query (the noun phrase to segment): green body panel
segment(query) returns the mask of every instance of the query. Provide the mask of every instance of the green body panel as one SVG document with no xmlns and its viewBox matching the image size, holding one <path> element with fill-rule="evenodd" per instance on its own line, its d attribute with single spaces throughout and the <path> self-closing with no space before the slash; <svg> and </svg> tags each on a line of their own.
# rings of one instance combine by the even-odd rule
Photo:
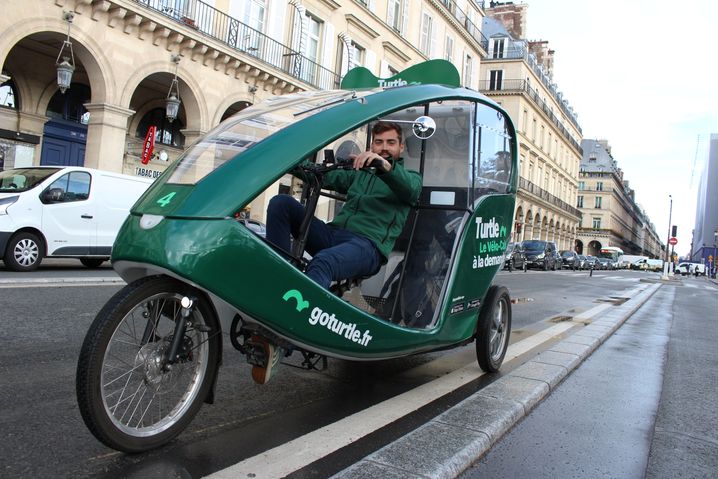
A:
<svg viewBox="0 0 718 479">
<path fill-rule="evenodd" d="M 396 356 L 433 349 L 469 339 L 474 334 L 480 304 L 499 266 L 510 230 L 514 199 L 512 195 L 494 195 L 483 198 L 462 231 L 457 261 L 448 280 L 449 287 L 438 322 L 431 329 L 421 330 L 404 328 L 377 318 L 347 303 L 310 280 L 239 223 L 233 220 L 165 219 L 150 230 L 140 229 L 138 215 L 130 216 L 121 231 L 122 241 L 117 242 L 113 250 L 113 261 L 122 260 L 153 264 L 187 278 L 204 289 L 222 298 L 240 311 L 294 342 L 306 345 L 330 355 L 366 359 Z M 495 258 L 495 264 L 481 265 L 488 258 Z M 477 231 L 491 235 L 487 237 L 477 237 Z M 482 218 L 483 228 L 477 225 L 476 218 Z M 461 304 L 461 311 L 450 313 Z"/>
<path fill-rule="evenodd" d="M 472 100 L 491 107 L 508 116 L 500 107 L 477 92 L 462 88 L 432 85 L 416 85 L 382 91 L 337 105 L 288 126 L 223 164 L 194 185 L 167 183 L 177 162 L 157 180 L 135 206 L 119 233 L 112 252 L 112 262 L 154 265 L 190 282 L 221 298 L 246 317 L 253 319 L 300 346 L 329 355 L 360 359 L 375 359 L 400 356 L 458 343 L 473 337 L 481 303 L 498 268 L 512 225 L 518 171 L 517 144 L 513 127 L 508 120 L 513 165 L 508 194 L 486 196 L 479 200 L 459 234 L 458 249 L 447 280 L 443 302 L 438 305 L 439 318 L 429 329 L 409 329 L 377 318 L 359 309 L 317 285 L 241 224 L 233 219 L 233 215 L 309 154 L 369 121 L 410 106 L 434 101 L 455 99 Z M 140 217 L 146 214 L 163 216 L 162 220 L 150 229 L 140 228 Z"/>
<path fill-rule="evenodd" d="M 413 66 L 389 78 L 383 79 L 378 78 L 365 67 L 354 68 L 347 73 L 342 80 L 341 89 L 355 89 L 385 87 L 394 87 L 423 84 L 437 84 L 460 87 L 460 76 L 454 65 L 446 60 L 434 59 Z"/>
</svg>

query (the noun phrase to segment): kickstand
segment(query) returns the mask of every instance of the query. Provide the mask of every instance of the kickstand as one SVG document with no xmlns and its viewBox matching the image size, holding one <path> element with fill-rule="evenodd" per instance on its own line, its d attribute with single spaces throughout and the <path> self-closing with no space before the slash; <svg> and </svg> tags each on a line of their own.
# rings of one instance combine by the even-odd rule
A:
<svg viewBox="0 0 718 479">
<path fill-rule="evenodd" d="M 307 351 L 299 350 L 302 355 L 303 359 L 301 365 L 297 366 L 298 365 L 282 362 L 283 366 L 284 365 L 301 369 L 320 371 L 324 371 L 328 368 L 328 364 L 327 357 L 322 355 Z M 317 365 L 321 362 L 321 366 Z"/>
</svg>

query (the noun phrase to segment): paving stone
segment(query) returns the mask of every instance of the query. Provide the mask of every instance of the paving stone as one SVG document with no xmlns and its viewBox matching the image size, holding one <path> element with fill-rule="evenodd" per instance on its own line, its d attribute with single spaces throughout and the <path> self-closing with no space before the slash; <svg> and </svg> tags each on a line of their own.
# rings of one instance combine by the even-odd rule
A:
<svg viewBox="0 0 718 479">
<path fill-rule="evenodd" d="M 565 367 L 569 372 L 575 368 L 581 361 L 577 355 L 552 351 L 544 351 L 535 357 L 533 361 L 556 365 Z"/>
<path fill-rule="evenodd" d="M 576 333 L 568 337 L 565 341 L 567 342 L 588 345 L 595 349 L 601 342 L 599 338 L 594 335 L 585 335 L 580 333 Z"/>
<path fill-rule="evenodd" d="M 573 354 L 578 355 L 581 359 L 585 359 L 592 351 L 594 349 L 587 345 L 578 343 L 573 343 L 565 341 L 561 341 L 550 348 L 549 351 L 552 351 Z"/>
<path fill-rule="evenodd" d="M 411 473 L 407 471 L 403 471 L 394 467 L 382 464 L 378 464 L 368 460 L 363 460 L 359 462 L 331 477 L 331 479 L 374 479 L 378 478 L 387 479 L 415 479 L 418 477 L 415 473 Z"/>
<path fill-rule="evenodd" d="M 533 361 L 529 361 L 513 371 L 508 375 L 543 381 L 550 385 L 548 386 L 552 389 L 566 377 L 569 371 L 564 367 L 545 363 L 541 363 Z M 592 338 L 586 338 L 596 341 L 598 341 Z"/>
<path fill-rule="evenodd" d="M 475 395 L 458 404 L 435 419 L 435 421 L 459 427 L 465 427 L 486 434 L 492 444 L 497 440 L 517 421 L 525 415 L 525 407 L 520 402 L 501 397 L 493 397 L 482 395 Z"/>
<path fill-rule="evenodd" d="M 486 434 L 465 428 L 432 421 L 367 457 L 369 461 L 382 465 L 390 465 L 395 469 L 409 473 L 415 477 L 419 475 L 434 478 L 454 478 L 491 446 Z M 380 475 L 375 477 L 384 477 Z"/>
<path fill-rule="evenodd" d="M 535 406 L 541 399 L 547 395 L 549 391 L 549 385 L 545 382 L 508 375 L 484 388 L 478 393 L 481 395 L 512 400 L 521 403 L 527 412 Z"/>
</svg>

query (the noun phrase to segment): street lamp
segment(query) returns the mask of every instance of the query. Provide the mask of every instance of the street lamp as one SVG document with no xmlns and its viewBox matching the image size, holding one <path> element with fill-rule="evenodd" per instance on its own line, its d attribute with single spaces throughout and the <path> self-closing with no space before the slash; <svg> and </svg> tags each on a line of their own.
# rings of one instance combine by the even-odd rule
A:
<svg viewBox="0 0 718 479">
<path fill-rule="evenodd" d="M 166 116 L 169 122 L 171 123 L 177 118 L 181 102 L 179 98 L 179 91 L 177 75 L 177 67 L 180 60 L 179 55 L 172 55 L 171 60 L 175 65 L 174 77 L 171 83 L 166 100 Z"/>
<path fill-rule="evenodd" d="M 74 12 L 63 12 L 63 18 L 68 24 L 68 30 L 67 37 L 64 41 L 56 59 L 57 77 L 57 84 L 62 94 L 64 94 L 66 90 L 70 88 L 72 77 L 75 69 L 74 58 L 74 53 L 72 48 L 72 44 L 70 40 L 70 30 L 74 16 Z M 66 47 L 69 52 L 69 56 L 62 55 L 64 54 Z M 62 62 L 59 60 L 62 56 Z"/>
<path fill-rule="evenodd" d="M 668 232 L 667 239 L 665 247 L 665 252 L 664 273 L 662 279 L 668 279 L 669 266 L 668 265 L 668 256 L 670 236 L 671 231 L 672 211 L 672 195 L 669 195 L 670 203 L 669 213 Z"/>
</svg>

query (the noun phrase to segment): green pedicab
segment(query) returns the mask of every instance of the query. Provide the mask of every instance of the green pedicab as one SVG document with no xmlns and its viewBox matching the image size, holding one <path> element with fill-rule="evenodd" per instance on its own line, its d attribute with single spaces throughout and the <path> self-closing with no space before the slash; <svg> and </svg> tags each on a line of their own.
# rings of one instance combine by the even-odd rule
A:
<svg viewBox="0 0 718 479">
<path fill-rule="evenodd" d="M 237 113 L 188 148 L 134 205 L 111 251 L 114 270 L 129 283 L 100 310 L 83 343 L 77 370 L 77 399 L 86 425 L 101 442 L 120 451 L 139 452 L 162 445 L 183 431 L 204 402 L 212 403 L 225 338 L 255 366 L 266 366 L 267 354 L 253 339 L 260 337 L 299 357 L 306 368 L 320 369 L 328 357 L 357 361 L 382 360 L 475 343 L 479 366 L 488 373 L 499 370 L 508 346 L 511 322 L 510 298 L 507 289 L 492 284 L 510 237 L 517 184 L 517 141 L 513 123 L 501 107 L 477 92 L 459 86 L 458 73 L 450 63 L 436 60 L 415 66 L 389 79 L 378 79 L 362 68 L 347 73 L 340 90 L 305 92 L 275 97 Z M 268 200 L 280 192 L 302 197 L 309 217 L 332 218 L 342 205 L 342 195 L 322 189 L 321 179 L 329 171 L 342 167 L 342 155 L 369 147 L 372 125 L 381 120 L 400 124 L 404 133 L 404 168 L 421 173 L 422 186 L 418 201 L 412 205 L 402 231 L 378 272 L 369 278 L 347 278 L 326 290 L 303 274 L 309 259 L 304 250 L 305 226 L 289 251 L 281 250 L 247 227 L 246 214 L 264 220 Z"/>
</svg>

